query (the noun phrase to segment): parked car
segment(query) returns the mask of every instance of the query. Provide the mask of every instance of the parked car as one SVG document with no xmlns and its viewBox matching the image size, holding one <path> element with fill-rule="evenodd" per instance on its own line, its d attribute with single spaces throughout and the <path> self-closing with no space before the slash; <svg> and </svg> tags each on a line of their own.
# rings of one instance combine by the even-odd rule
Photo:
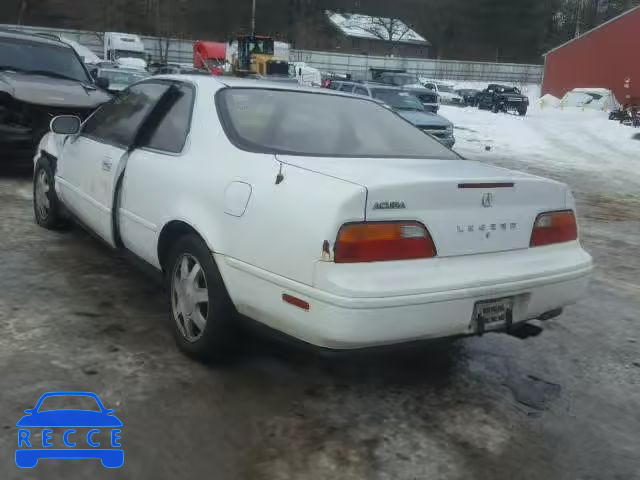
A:
<svg viewBox="0 0 640 480">
<path fill-rule="evenodd" d="M 461 97 L 465 106 L 477 106 L 477 97 L 481 90 L 473 89 L 458 89 L 454 91 Z"/>
<path fill-rule="evenodd" d="M 34 207 L 37 224 L 54 229 L 73 216 L 113 248 L 127 250 L 165 275 L 177 343 L 186 352 L 200 359 L 222 359 L 234 346 L 234 329 L 242 317 L 322 349 L 346 350 L 434 338 L 515 330 L 529 320 L 553 318 L 584 293 L 593 263 L 578 241 L 574 200 L 568 187 L 562 183 L 462 158 L 373 100 L 328 90 L 263 83 L 246 79 L 197 76 L 159 76 L 134 84 L 82 123 L 74 116 L 58 116 L 35 156 Z"/>
<path fill-rule="evenodd" d="M 32 156 L 36 146 L 41 138 L 48 130 L 51 119 L 57 114 L 72 114 L 82 118 L 87 117 L 96 107 L 109 100 L 109 94 L 97 88 L 82 62 L 72 47 L 63 42 L 38 36 L 0 30 L 0 159 L 4 162 L 21 162 Z"/>
<path fill-rule="evenodd" d="M 95 79 L 106 79 L 107 91 L 114 93 L 120 92 L 130 85 L 150 76 L 148 72 L 138 69 L 132 69 L 121 67 L 110 67 L 105 68 L 97 68 L 93 74 Z"/>
<path fill-rule="evenodd" d="M 425 111 L 435 113 L 437 113 L 440 107 L 440 99 L 437 93 L 425 88 L 420 88 L 402 87 L 403 90 L 406 91 L 420 100 L 423 106 Z"/>
<path fill-rule="evenodd" d="M 381 83 L 393 86 L 400 87 L 404 87 L 423 88 L 423 86 L 416 74 L 407 73 L 391 72 L 387 71 L 383 72 L 376 76 L 375 81 Z"/>
<path fill-rule="evenodd" d="M 329 88 L 340 91 L 373 97 L 375 96 L 372 92 L 388 91 L 391 89 L 401 90 L 407 92 L 420 100 L 423 106 L 423 110 L 428 112 L 437 113 L 440 105 L 437 93 L 424 88 L 417 88 L 405 87 L 399 88 L 376 82 L 363 82 L 339 81 L 330 83 Z"/>
<path fill-rule="evenodd" d="M 529 103 L 528 98 L 521 94 L 520 90 L 516 87 L 495 84 L 491 84 L 477 96 L 477 104 L 479 109 L 490 109 L 493 113 L 515 111 L 521 116 L 526 115 Z"/>
<path fill-rule="evenodd" d="M 380 100 L 389 106 L 401 116 L 421 130 L 433 136 L 447 147 L 452 148 L 455 143 L 453 132 L 453 124 L 445 118 L 430 111 L 433 107 L 433 103 L 428 103 L 426 108 L 422 102 L 414 93 L 415 89 L 406 89 L 373 82 L 354 82 L 342 81 L 333 89 L 346 93 L 369 97 Z M 418 93 L 435 94 L 425 89 L 419 89 Z"/>
<path fill-rule="evenodd" d="M 454 105 L 463 105 L 464 102 L 461 96 L 457 94 L 452 86 L 450 85 L 438 82 L 427 81 L 423 84 L 425 88 L 429 89 L 438 93 L 441 103 L 449 104 Z"/>
</svg>

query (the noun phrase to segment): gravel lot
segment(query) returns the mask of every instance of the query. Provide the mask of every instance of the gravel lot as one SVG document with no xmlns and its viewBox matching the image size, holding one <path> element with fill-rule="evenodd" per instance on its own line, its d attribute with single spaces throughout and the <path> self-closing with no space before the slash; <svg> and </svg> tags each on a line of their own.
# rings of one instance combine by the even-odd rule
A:
<svg viewBox="0 0 640 480">
<path fill-rule="evenodd" d="M 620 191 L 607 177 L 574 166 L 547 168 L 482 153 L 482 160 L 541 173 L 571 183 L 578 201 L 583 241 L 597 264 L 589 296 L 559 317 L 543 324 L 543 333 L 523 340 L 498 333 L 462 340 L 448 350 L 328 360 L 286 349 L 252 337 L 245 343 L 240 361 L 223 368 L 209 368 L 185 358 L 173 344 L 165 299 L 158 286 L 117 255 L 77 228 L 59 234 L 38 228 L 32 220 L 30 177 L 0 170 L 0 412 L 0 478 L 4 480 L 76 478 L 165 479 L 208 478 L 223 479 L 520 479 L 640 480 L 640 191 Z M 96 460 L 42 460 L 34 470 L 18 470 L 13 461 L 17 438 L 16 422 L 43 392 L 57 390 L 93 390 L 123 422 L 124 467 L 108 471 Z"/>
</svg>

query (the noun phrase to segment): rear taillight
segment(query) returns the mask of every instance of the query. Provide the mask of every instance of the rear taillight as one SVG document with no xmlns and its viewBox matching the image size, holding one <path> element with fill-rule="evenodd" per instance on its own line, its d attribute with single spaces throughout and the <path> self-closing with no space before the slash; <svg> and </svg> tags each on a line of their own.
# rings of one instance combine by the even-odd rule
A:
<svg viewBox="0 0 640 480">
<path fill-rule="evenodd" d="M 348 263 L 427 258 L 436 256 L 436 250 L 432 240 L 426 228 L 421 223 L 410 221 L 400 222 L 369 222 L 346 224 L 341 227 L 336 241 L 334 258 L 336 263 Z"/>
<path fill-rule="evenodd" d="M 563 211 L 547 212 L 538 215 L 534 223 L 533 229 L 530 242 L 530 246 L 540 246 L 571 241 L 577 239 L 577 226 L 574 213 L 570 210 Z"/>
</svg>

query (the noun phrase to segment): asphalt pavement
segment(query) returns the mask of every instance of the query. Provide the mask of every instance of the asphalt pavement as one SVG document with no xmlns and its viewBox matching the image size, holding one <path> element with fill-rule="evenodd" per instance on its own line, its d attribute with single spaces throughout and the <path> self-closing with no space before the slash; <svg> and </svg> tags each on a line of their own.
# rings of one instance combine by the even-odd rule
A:
<svg viewBox="0 0 640 480">
<path fill-rule="evenodd" d="M 390 355 L 326 359 L 251 337 L 239 346 L 238 360 L 224 367 L 206 367 L 183 356 L 174 345 L 166 298 L 156 283 L 79 228 L 54 233 L 40 228 L 33 222 L 30 176 L 0 170 L 0 478 L 4 480 L 81 478 L 106 479 L 333 479 L 623 480 L 640 479 L 640 192 L 619 192 L 607 179 L 576 170 L 546 172 L 543 166 L 533 168 L 510 159 L 495 159 L 495 163 L 534 171 L 569 182 L 577 197 L 582 240 L 597 262 L 589 295 L 558 318 L 535 325 L 541 328 L 524 340 L 499 333 L 465 339 L 451 346 Z M 41 460 L 34 469 L 18 469 L 13 461 L 19 433 L 16 424 L 25 409 L 32 408 L 42 393 L 60 390 L 92 391 L 122 420 L 123 468 L 106 470 L 98 460 Z"/>
</svg>

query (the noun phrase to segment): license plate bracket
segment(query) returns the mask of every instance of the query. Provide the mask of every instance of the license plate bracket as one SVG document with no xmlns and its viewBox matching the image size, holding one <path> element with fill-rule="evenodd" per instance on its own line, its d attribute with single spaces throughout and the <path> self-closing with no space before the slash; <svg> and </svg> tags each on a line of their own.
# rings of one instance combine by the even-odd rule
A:
<svg viewBox="0 0 640 480">
<path fill-rule="evenodd" d="M 472 322 L 475 326 L 476 333 L 481 334 L 485 332 L 496 330 L 509 330 L 513 320 L 513 310 L 514 300 L 512 296 L 505 298 L 480 301 L 476 302 L 473 309 Z"/>
</svg>

